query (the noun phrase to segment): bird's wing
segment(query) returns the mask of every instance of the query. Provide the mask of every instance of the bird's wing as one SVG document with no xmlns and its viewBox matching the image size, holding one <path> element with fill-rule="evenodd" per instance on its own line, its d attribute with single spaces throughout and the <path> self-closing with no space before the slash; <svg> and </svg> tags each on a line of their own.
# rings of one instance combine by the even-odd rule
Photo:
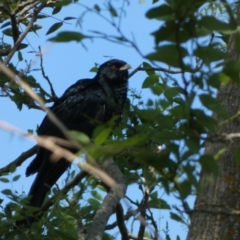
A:
<svg viewBox="0 0 240 240">
<path fill-rule="evenodd" d="M 96 81 L 92 80 L 81 80 L 66 90 L 62 97 L 58 99 L 52 107 L 51 110 L 62 123 L 70 130 L 75 130 L 84 132 L 89 136 L 91 136 L 94 129 L 93 121 L 90 119 L 94 119 L 100 115 L 104 115 L 105 104 L 104 106 L 105 97 L 104 93 L 101 89 Z M 32 206 L 40 207 L 47 192 L 58 179 L 66 170 L 69 166 L 69 162 L 62 158 L 57 161 L 51 161 L 51 152 L 45 149 L 40 147 L 36 156 L 27 168 L 26 173 L 27 176 L 39 172 L 38 173 L 29 193 L 32 197 L 31 202 Z M 51 122 L 47 116 L 46 116 L 39 128 L 38 133 L 40 135 L 54 136 L 63 138 L 64 136 L 60 130 Z"/>
<path fill-rule="evenodd" d="M 86 132 L 88 134 L 87 124 L 90 118 L 94 119 L 94 115 L 99 107 L 100 108 L 103 103 L 103 93 L 99 87 L 96 81 L 85 79 L 87 80 L 80 80 L 70 87 L 65 92 L 54 104 L 51 108 L 51 110 L 60 121 L 70 130 L 74 129 L 74 130 Z M 38 135 L 47 135 L 52 136 L 63 137 L 63 135 L 59 129 L 52 123 L 50 119 L 46 116 L 43 121 L 38 130 Z"/>
<path fill-rule="evenodd" d="M 99 87 L 98 83 L 92 80 L 80 80 L 69 88 L 66 91 L 61 98 L 60 97 L 51 108 L 51 110 L 60 121 L 70 130 L 81 131 L 90 136 L 91 136 L 94 129 L 94 119 L 99 118 L 99 114 L 104 115 L 105 104 L 104 106 L 105 97 L 103 91 Z M 48 117 L 46 116 L 43 121 L 38 130 L 38 135 L 44 135 L 53 136 L 57 137 L 64 138 L 64 136 L 60 129 L 54 125 Z M 36 156 L 34 160 L 31 162 L 26 171 L 26 175 L 28 176 L 35 173 L 39 171 L 43 165 L 42 163 L 45 153 L 45 149 L 40 147 Z M 53 163 L 55 164 L 50 164 L 48 170 L 55 169 L 57 163 Z"/>
</svg>

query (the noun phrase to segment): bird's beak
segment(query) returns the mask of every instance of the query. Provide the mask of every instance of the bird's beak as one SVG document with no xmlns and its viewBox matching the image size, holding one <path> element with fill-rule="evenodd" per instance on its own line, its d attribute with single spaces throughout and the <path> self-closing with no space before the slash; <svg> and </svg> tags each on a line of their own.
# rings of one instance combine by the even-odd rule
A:
<svg viewBox="0 0 240 240">
<path fill-rule="evenodd" d="M 131 68 L 131 65 L 127 64 L 126 64 L 119 69 L 120 71 L 127 70 Z"/>
</svg>

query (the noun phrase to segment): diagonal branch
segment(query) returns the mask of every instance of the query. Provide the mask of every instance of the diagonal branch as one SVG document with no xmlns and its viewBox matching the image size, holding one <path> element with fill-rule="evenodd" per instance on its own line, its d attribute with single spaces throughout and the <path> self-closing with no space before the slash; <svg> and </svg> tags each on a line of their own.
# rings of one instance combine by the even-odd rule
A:
<svg viewBox="0 0 240 240">
<path fill-rule="evenodd" d="M 16 167 L 21 166 L 22 163 L 30 157 L 34 155 L 35 154 L 36 154 L 38 147 L 36 144 L 35 146 L 34 146 L 21 154 L 20 156 L 10 163 L 4 167 L 0 169 L 0 176 L 9 172 L 10 172 L 11 167 L 15 165 Z"/>
<path fill-rule="evenodd" d="M 40 6 L 35 9 L 32 17 L 25 30 L 20 36 L 11 50 L 4 62 L 5 65 L 8 65 L 15 52 L 16 52 L 20 45 L 23 40 L 31 29 L 33 25 L 37 18 L 38 14 L 46 5 L 46 3 L 41 3 Z"/>
<path fill-rule="evenodd" d="M 121 204 L 122 203 L 118 203 L 116 208 L 116 212 L 117 224 L 121 234 L 122 238 L 122 240 L 128 239 L 128 229 L 127 229 L 125 224 L 124 221 L 125 220 L 123 212 L 123 208 Z"/>
<path fill-rule="evenodd" d="M 40 45 L 39 47 L 40 61 L 40 65 L 43 78 L 47 81 L 50 87 L 51 92 L 51 96 L 53 100 L 53 101 L 58 99 L 58 98 L 55 92 L 52 84 L 48 76 L 46 76 L 45 71 L 43 65 L 43 56 L 42 51 Z"/>
<path fill-rule="evenodd" d="M 40 217 L 44 214 L 43 213 L 47 211 L 55 202 L 59 195 L 65 194 L 71 189 L 78 184 L 81 180 L 89 175 L 90 174 L 85 171 L 81 171 L 70 181 L 55 195 L 51 198 L 41 207 L 41 211 L 43 212 L 41 216 Z M 39 218 L 39 215 L 38 216 Z"/>
<path fill-rule="evenodd" d="M 183 72 L 181 71 L 176 71 L 160 67 L 141 67 L 141 65 L 140 65 L 129 74 L 129 78 L 130 78 L 136 73 L 139 71 L 160 71 L 172 74 L 179 74 Z"/>
<path fill-rule="evenodd" d="M 88 233 L 87 240 L 90 240 L 101 239 L 105 229 L 105 227 L 109 218 L 112 214 L 120 200 L 124 197 L 127 187 L 127 182 L 124 175 L 122 173 L 119 168 L 112 159 L 103 162 L 102 166 L 102 170 L 109 176 L 116 181 L 115 184 L 111 184 L 110 189 L 110 190 L 107 195 L 104 199 L 102 204 L 98 210 L 95 215 Z"/>
</svg>

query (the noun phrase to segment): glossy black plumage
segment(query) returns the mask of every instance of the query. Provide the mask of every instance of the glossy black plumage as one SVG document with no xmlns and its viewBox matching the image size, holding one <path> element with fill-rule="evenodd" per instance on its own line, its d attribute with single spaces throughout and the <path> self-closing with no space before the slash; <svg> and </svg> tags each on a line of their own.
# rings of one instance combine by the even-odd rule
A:
<svg viewBox="0 0 240 240">
<path fill-rule="evenodd" d="M 127 83 L 129 65 L 124 61 L 113 59 L 101 65 L 96 76 L 92 79 L 86 79 L 80 80 L 68 88 L 65 92 L 54 104 L 51 108 L 52 112 L 56 115 L 69 130 L 75 130 L 83 132 L 91 137 L 97 122 L 105 122 L 111 119 L 112 116 L 121 114 L 127 95 L 128 81 Z M 41 207 L 47 192 L 55 183 L 58 179 L 65 171 L 69 167 L 69 162 L 64 159 L 61 159 L 57 161 L 51 161 L 50 158 L 51 153 L 45 149 L 40 147 L 36 156 L 26 170 L 26 175 L 28 176 L 37 172 L 36 178 L 31 187 L 29 194 L 31 196 L 30 204 L 36 207 Z M 46 116 L 40 126 L 38 131 L 38 135 L 47 135 L 65 138 L 61 132 Z M 96 120 L 94 125 L 92 120 Z"/>
</svg>

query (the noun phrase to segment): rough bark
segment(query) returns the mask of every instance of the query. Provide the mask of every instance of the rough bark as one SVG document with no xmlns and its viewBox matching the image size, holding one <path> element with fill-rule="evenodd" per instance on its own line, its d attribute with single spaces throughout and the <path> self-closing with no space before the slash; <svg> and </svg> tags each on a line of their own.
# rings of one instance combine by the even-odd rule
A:
<svg viewBox="0 0 240 240">
<path fill-rule="evenodd" d="M 202 172 L 201 183 L 201 193 L 197 196 L 194 209 L 191 215 L 191 224 L 187 239 L 190 240 L 239 240 L 240 238 L 240 167 L 236 164 L 235 153 L 236 148 L 240 146 L 239 142 L 234 141 L 234 142 L 228 144 L 220 143 L 206 143 L 206 153 L 208 154 L 215 155 L 221 148 L 227 148 L 226 152 L 218 159 L 219 173 L 217 179 Z M 218 99 L 221 100 L 223 106 L 230 116 L 234 115 L 239 111 L 240 105 L 240 85 L 233 82 L 231 82 L 222 86 L 218 94 Z M 240 132 L 240 117 L 238 117 L 223 126 L 218 133 L 235 133 Z M 235 43 L 236 35 L 234 34 L 230 36 L 228 47 L 228 51 L 233 59 L 240 63 L 240 55 L 235 48 Z M 219 123 L 220 119 L 216 118 Z"/>
<path fill-rule="evenodd" d="M 125 196 L 125 194 L 127 187 L 127 183 L 126 179 L 118 167 L 111 158 L 102 164 L 102 170 L 108 174 L 116 183 L 112 186 L 111 185 L 110 190 L 104 199 L 104 200 L 94 217 L 91 228 L 88 231 L 87 240 L 101 240 L 108 220 L 109 218 L 115 210 L 117 205 L 121 199 Z"/>
</svg>

